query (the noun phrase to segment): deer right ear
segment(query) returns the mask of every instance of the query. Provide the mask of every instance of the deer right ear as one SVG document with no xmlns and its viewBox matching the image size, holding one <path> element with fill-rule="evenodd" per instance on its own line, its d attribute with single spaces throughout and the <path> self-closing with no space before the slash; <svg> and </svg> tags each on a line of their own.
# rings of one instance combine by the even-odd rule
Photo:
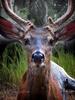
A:
<svg viewBox="0 0 75 100">
<path fill-rule="evenodd" d="M 23 37 L 24 33 L 23 35 L 24 31 L 22 29 L 14 24 L 7 20 L 2 17 L 0 17 L 0 34 L 4 37 L 10 39 L 12 38 L 13 39 L 17 38 L 16 39 Z"/>
<path fill-rule="evenodd" d="M 54 33 L 55 37 L 59 40 L 68 40 L 74 37 L 75 37 L 75 20 L 69 23 L 69 24 L 64 26 L 62 29 L 62 27 L 59 29 Z"/>
</svg>

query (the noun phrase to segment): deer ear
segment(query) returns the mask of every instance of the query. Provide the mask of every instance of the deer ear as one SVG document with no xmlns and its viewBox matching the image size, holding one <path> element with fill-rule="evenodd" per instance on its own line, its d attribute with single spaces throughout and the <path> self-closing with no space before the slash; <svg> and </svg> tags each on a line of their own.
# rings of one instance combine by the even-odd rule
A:
<svg viewBox="0 0 75 100">
<path fill-rule="evenodd" d="M 16 38 L 17 39 L 23 36 L 23 30 L 19 27 L 11 22 L 7 20 L 2 17 L 0 17 L 0 33 L 3 37 L 11 39 L 12 37 L 12 39 Z"/>
<path fill-rule="evenodd" d="M 70 39 L 75 36 L 75 21 L 70 22 L 68 25 L 67 25 L 62 28 L 61 28 L 56 31 L 55 30 L 55 35 L 58 40 L 66 40 Z"/>
</svg>

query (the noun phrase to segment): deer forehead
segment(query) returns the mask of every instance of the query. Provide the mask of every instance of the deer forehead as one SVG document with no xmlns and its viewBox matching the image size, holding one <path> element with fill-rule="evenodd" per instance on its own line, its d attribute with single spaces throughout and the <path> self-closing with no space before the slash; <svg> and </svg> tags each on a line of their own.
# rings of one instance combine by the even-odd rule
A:
<svg viewBox="0 0 75 100">
<path fill-rule="evenodd" d="M 25 37 L 35 37 L 33 38 L 37 37 L 41 37 L 42 38 L 47 37 L 51 37 L 53 36 L 49 33 L 51 32 L 43 28 L 33 28 L 35 29 L 30 29 L 27 33 Z"/>
</svg>

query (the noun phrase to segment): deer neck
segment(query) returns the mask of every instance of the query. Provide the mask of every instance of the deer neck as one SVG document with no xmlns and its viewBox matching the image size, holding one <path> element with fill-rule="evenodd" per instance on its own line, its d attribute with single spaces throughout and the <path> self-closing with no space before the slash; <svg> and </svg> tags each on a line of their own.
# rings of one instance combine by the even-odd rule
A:
<svg viewBox="0 0 75 100">
<path fill-rule="evenodd" d="M 33 99 L 38 100 L 35 98 L 38 98 L 40 100 L 47 100 L 47 96 L 48 98 L 47 94 L 48 96 L 49 86 L 50 72 L 50 64 L 48 64 L 48 66 L 39 67 L 35 66 L 36 67 L 32 66 L 29 66 L 27 77 L 29 87 L 30 95 L 32 99 L 33 100 Z"/>
<path fill-rule="evenodd" d="M 60 90 L 57 82 L 54 78 L 51 72 L 50 67 L 51 69 L 51 65 L 49 62 L 47 65 L 41 68 L 38 68 L 33 66 L 29 66 L 27 77 L 28 83 L 28 88 L 30 89 L 28 89 L 30 92 L 29 96 L 31 99 L 32 100 L 39 100 L 37 99 L 42 100 L 51 100 L 49 99 L 54 100 L 62 100 L 61 90 L 60 92 Z"/>
</svg>

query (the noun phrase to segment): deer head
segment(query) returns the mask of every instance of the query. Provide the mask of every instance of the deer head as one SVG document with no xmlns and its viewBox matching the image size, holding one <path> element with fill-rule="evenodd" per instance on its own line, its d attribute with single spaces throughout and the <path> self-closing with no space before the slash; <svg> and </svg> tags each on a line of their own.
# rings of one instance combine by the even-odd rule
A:
<svg viewBox="0 0 75 100">
<path fill-rule="evenodd" d="M 3 7 L 7 14 L 16 22 L 17 22 L 18 25 L 16 25 L 4 19 L 3 18 L 0 22 L 1 23 L 0 27 L 2 32 L 0 33 L 5 37 L 11 39 L 11 38 L 15 39 L 14 38 L 21 42 L 24 45 L 28 52 L 29 56 L 29 64 L 33 64 L 34 65 L 36 64 L 38 66 L 43 66 L 48 64 L 50 60 L 50 52 L 52 48 L 52 47 L 57 41 L 65 38 L 66 34 L 65 34 L 61 32 L 59 27 L 61 27 L 61 26 L 64 22 L 70 18 L 74 10 L 74 8 L 73 1 L 75 0 L 68 0 L 68 7 L 66 13 L 55 21 L 53 21 L 51 17 L 48 18 L 49 22 L 49 25 L 48 22 L 46 26 L 38 27 L 36 27 L 32 22 L 28 21 L 25 20 L 20 17 L 13 12 L 10 7 L 8 1 L 10 0 L 1 0 L 2 4 Z"/>
</svg>

